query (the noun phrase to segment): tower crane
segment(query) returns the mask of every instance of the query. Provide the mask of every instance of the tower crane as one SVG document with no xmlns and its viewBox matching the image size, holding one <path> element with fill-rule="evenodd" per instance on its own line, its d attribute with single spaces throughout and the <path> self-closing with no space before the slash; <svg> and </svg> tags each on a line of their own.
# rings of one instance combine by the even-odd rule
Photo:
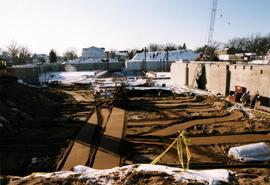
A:
<svg viewBox="0 0 270 185">
<path fill-rule="evenodd" d="M 205 58 L 206 58 L 208 54 L 209 56 L 209 45 L 210 47 L 213 42 L 213 39 L 215 24 L 217 10 L 218 0 L 213 0 L 212 3 L 211 16 L 210 20 L 209 29 L 208 36 L 207 45 L 205 46 L 204 57 Z"/>
</svg>

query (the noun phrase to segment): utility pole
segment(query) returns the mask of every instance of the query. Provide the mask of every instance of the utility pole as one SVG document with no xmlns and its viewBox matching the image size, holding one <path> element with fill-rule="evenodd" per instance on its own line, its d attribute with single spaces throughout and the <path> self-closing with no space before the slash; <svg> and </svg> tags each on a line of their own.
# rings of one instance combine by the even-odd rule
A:
<svg viewBox="0 0 270 185">
<path fill-rule="evenodd" d="M 146 50 L 146 46 L 144 49 L 144 59 L 143 66 L 143 70 L 146 71 L 146 56 L 147 58 Z"/>
</svg>

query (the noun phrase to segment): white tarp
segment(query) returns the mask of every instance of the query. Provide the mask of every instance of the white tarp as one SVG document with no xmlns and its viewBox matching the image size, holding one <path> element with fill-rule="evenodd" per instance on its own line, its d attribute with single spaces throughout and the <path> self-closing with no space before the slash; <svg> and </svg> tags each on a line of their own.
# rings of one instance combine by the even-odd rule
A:
<svg viewBox="0 0 270 185">
<path fill-rule="evenodd" d="M 244 145 L 237 147 L 233 147 L 229 149 L 228 154 L 230 156 L 238 160 L 246 162 L 251 161 L 269 161 L 270 159 L 270 150 L 269 146 L 265 143 L 263 142 L 259 142 L 261 143 L 257 143 Z"/>
</svg>

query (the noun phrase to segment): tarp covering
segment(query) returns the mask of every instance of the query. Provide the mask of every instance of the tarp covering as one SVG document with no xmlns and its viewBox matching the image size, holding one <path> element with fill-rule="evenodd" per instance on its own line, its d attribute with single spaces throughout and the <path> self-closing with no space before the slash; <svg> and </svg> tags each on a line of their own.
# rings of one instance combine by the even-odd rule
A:
<svg viewBox="0 0 270 185">
<path fill-rule="evenodd" d="M 270 149 L 268 145 L 266 143 L 263 142 L 259 143 L 249 144 L 237 147 L 233 147 L 229 149 L 228 154 L 230 156 L 238 160 L 246 162 L 253 161 L 270 161 Z"/>
</svg>

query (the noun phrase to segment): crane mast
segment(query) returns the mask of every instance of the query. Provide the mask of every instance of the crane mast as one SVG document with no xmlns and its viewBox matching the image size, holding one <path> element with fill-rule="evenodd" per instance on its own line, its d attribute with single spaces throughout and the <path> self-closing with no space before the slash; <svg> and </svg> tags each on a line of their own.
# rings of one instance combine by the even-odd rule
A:
<svg viewBox="0 0 270 185">
<path fill-rule="evenodd" d="M 209 28 L 208 39 L 207 45 L 209 46 L 211 45 L 213 41 L 213 37 L 215 24 L 216 16 L 217 8 L 218 0 L 213 0 L 212 5 L 211 15 Z"/>
<path fill-rule="evenodd" d="M 209 51 L 211 50 L 209 49 L 212 44 L 213 40 L 213 36 L 214 32 L 215 23 L 217 8 L 218 0 L 213 0 L 212 3 L 211 17 L 210 20 L 209 29 L 207 45 L 206 45 L 204 50 L 203 57 L 201 59 L 205 60 L 209 59 L 209 58 L 211 54 Z"/>
</svg>

